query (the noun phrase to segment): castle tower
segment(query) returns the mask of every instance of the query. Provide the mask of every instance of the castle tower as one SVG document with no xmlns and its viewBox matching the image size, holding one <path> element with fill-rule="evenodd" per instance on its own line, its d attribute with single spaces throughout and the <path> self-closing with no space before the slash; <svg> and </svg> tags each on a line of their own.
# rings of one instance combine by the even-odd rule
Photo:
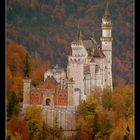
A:
<svg viewBox="0 0 140 140">
<path fill-rule="evenodd" d="M 74 86 L 74 93 L 75 91 L 74 95 L 78 93 L 79 95 L 79 92 L 76 92 L 75 89 L 80 89 L 80 92 L 81 96 L 80 94 L 81 99 L 82 99 L 86 98 L 83 96 L 85 96 L 84 91 L 84 80 L 83 82 L 84 76 L 84 64 L 86 59 L 88 55 L 87 51 L 86 50 L 83 45 L 82 39 L 82 35 L 81 31 L 78 26 L 77 37 L 76 35 L 76 40 L 71 43 L 72 54 L 69 56 L 68 60 L 67 73 L 68 71 L 67 77 L 68 75 L 68 79 L 73 79 L 75 83 Z M 79 99 L 79 97 L 77 100 L 78 103 Z M 78 98 L 78 95 L 77 96 Z"/>
<path fill-rule="evenodd" d="M 30 89 L 31 83 L 31 79 L 24 79 L 23 82 L 23 106 L 29 105 L 30 103 Z"/>
<path fill-rule="evenodd" d="M 112 89 L 113 88 L 112 85 L 112 39 L 113 41 L 112 34 L 112 27 L 111 18 L 108 7 L 108 0 L 107 0 L 106 5 L 106 7 L 104 15 L 102 19 L 102 23 L 101 28 L 102 26 L 102 31 L 101 44 L 103 52 L 104 53 L 106 57 L 105 64 L 105 82 L 104 80 L 105 86 L 106 86 Z"/>
</svg>

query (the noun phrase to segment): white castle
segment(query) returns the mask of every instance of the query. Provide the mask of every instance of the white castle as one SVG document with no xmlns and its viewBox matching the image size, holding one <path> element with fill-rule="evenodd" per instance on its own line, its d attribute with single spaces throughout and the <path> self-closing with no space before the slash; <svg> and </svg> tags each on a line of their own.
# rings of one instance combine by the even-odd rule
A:
<svg viewBox="0 0 140 140">
<path fill-rule="evenodd" d="M 110 15 L 108 9 L 108 2 L 107 4 L 105 12 L 105 13 L 102 19 L 102 26 L 101 24 L 102 29 L 101 44 L 97 43 L 93 34 L 93 37 L 88 40 L 83 40 L 82 38 L 82 34 L 80 29 L 78 29 L 77 35 L 77 39 L 71 43 L 71 48 L 72 52 L 70 56 L 68 56 L 68 61 L 67 70 L 66 74 L 65 71 L 57 66 L 53 69 L 50 69 L 44 73 L 44 80 L 49 76 L 53 76 L 59 84 L 60 82 L 61 84 L 61 88 L 66 88 L 67 86 L 68 98 L 68 105 L 73 106 L 77 106 L 81 100 L 86 100 L 87 96 L 91 94 L 91 90 L 100 89 L 108 88 L 112 89 L 112 39 L 112 27 Z"/>
<path fill-rule="evenodd" d="M 44 81 L 40 85 L 36 87 L 31 87 L 31 79 L 24 79 L 23 94 L 23 111 L 28 105 L 35 104 L 41 106 L 43 109 L 43 117 L 45 121 L 49 123 L 50 127 L 54 125 L 54 119 L 57 113 L 58 117 L 58 124 L 66 131 L 75 131 L 76 127 L 76 109 L 79 104 L 81 100 L 86 100 L 88 96 L 93 91 L 97 89 L 103 90 L 104 88 L 108 88 L 113 89 L 112 80 L 112 33 L 112 27 L 111 18 L 108 9 L 108 1 L 107 4 L 104 15 L 102 19 L 102 24 L 101 26 L 102 30 L 101 43 L 97 43 L 94 36 L 88 40 L 83 40 L 81 31 L 78 27 L 77 37 L 76 40 L 71 43 L 71 53 L 68 57 L 67 71 L 57 65 L 52 69 L 47 70 L 44 74 Z M 50 81 L 54 84 L 53 89 L 50 83 Z"/>
</svg>

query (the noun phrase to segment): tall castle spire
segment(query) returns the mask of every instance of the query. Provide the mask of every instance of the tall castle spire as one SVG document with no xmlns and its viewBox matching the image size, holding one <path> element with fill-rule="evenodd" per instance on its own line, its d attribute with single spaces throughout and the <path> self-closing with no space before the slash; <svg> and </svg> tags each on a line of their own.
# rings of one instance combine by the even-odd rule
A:
<svg viewBox="0 0 140 140">
<path fill-rule="evenodd" d="M 78 25 L 78 29 L 76 39 L 78 40 L 82 40 L 82 33 L 80 29 L 79 24 Z"/>
<path fill-rule="evenodd" d="M 108 0 L 106 0 L 106 7 L 105 12 L 103 18 L 104 20 L 108 21 L 112 20 L 111 19 L 108 6 L 109 5 Z"/>
<path fill-rule="evenodd" d="M 102 26 L 101 24 L 102 29 L 101 44 L 104 55 L 105 53 L 106 59 L 105 66 L 106 68 L 105 79 L 104 83 L 105 82 L 107 86 L 108 86 L 112 89 L 113 88 L 112 83 L 112 40 L 113 42 L 112 33 L 112 26 L 110 12 L 109 14 L 108 0 L 106 0 L 106 5 L 105 12 L 102 19 Z"/>
</svg>

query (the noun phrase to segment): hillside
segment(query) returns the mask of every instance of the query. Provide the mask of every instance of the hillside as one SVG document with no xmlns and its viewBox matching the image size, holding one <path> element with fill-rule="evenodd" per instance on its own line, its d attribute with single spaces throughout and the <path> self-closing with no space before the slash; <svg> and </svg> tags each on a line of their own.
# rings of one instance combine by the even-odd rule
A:
<svg viewBox="0 0 140 140">
<path fill-rule="evenodd" d="M 95 32 L 95 36 L 99 42 L 99 38 L 101 34 L 101 19 L 104 12 L 105 6 L 105 0 L 75 0 L 37 0 L 8 0 L 6 9 L 7 13 L 7 40 L 8 42 L 12 40 L 21 45 L 25 46 L 32 56 L 39 55 L 43 59 L 53 64 L 57 63 L 62 66 L 66 67 L 67 61 L 67 56 L 70 52 L 70 42 L 74 40 L 76 36 L 77 26 L 79 24 L 83 34 L 83 39 L 87 38 L 91 36 L 91 32 Z M 133 10 L 133 0 L 112 0 L 109 5 L 110 12 L 112 16 L 113 32 L 113 77 L 115 83 L 129 83 L 133 82 L 133 41 L 134 36 L 133 31 L 133 19 L 134 15 Z"/>
</svg>

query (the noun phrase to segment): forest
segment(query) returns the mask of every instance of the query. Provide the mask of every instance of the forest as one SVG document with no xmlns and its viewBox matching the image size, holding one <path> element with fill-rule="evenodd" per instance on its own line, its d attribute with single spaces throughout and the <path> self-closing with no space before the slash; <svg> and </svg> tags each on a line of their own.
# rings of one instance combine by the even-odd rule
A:
<svg viewBox="0 0 140 140">
<path fill-rule="evenodd" d="M 56 118 L 54 128 L 49 127 L 46 122 L 45 124 L 41 117 L 42 109 L 36 106 L 29 107 L 24 116 L 21 111 L 23 98 L 23 79 L 27 76 L 32 79 L 32 85 L 37 86 L 43 79 L 43 75 L 46 70 L 56 64 L 66 68 L 67 62 L 67 57 L 70 52 L 70 43 L 76 38 L 77 26 L 79 24 L 82 31 L 82 36 L 84 40 L 91 36 L 91 32 L 95 32 L 95 37 L 99 43 L 100 42 L 101 30 L 101 19 L 103 15 L 105 7 L 105 0 L 7 0 L 6 11 L 7 15 L 6 33 L 7 31 L 6 66 L 6 78 L 7 86 L 6 91 L 7 95 L 6 97 L 7 115 L 6 140 L 50 140 L 55 139 L 63 140 L 63 129 L 58 127 Z M 134 27 L 134 23 L 133 0 L 111 0 L 109 3 L 109 10 L 111 14 L 113 29 L 112 33 L 113 37 L 113 52 L 112 56 L 113 80 L 113 93 L 106 88 L 103 92 L 97 91 L 92 92 L 87 101 L 82 101 L 78 107 L 77 114 L 77 136 L 70 138 L 72 140 L 102 140 L 127 140 L 125 139 L 134 140 L 134 107 L 133 74 Z M 25 68 L 28 64 L 28 70 Z"/>
<path fill-rule="evenodd" d="M 7 26 L 6 24 L 7 32 L 7 42 L 13 41 L 26 47 L 32 56 L 40 56 L 42 60 L 46 61 L 52 64 L 58 64 L 66 68 L 67 62 L 67 57 L 71 49 L 70 44 L 76 37 L 77 27 L 78 23 L 82 32 L 83 39 L 87 39 L 92 36 L 90 35 L 94 32 L 96 40 L 100 43 L 102 17 L 104 13 L 106 2 L 105 0 L 42 0 L 8 0 L 6 8 L 7 16 Z M 114 84 L 124 84 L 133 83 L 133 61 L 134 39 L 134 15 L 133 0 L 110 0 L 109 3 L 109 9 L 111 16 L 112 23 L 113 49 L 112 61 L 113 69 L 113 74 Z"/>
</svg>

